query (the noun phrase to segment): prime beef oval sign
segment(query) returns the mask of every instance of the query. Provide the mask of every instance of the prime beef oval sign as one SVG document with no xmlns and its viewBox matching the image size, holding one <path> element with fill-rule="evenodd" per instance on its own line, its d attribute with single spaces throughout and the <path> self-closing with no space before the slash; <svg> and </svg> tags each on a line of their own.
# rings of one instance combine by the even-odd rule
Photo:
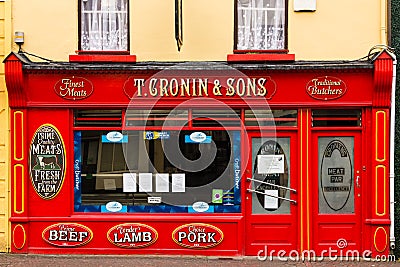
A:
<svg viewBox="0 0 400 267">
<path fill-rule="evenodd" d="M 44 124 L 38 128 L 33 137 L 30 146 L 30 150 L 29 167 L 32 185 L 39 196 L 44 199 L 48 200 L 54 198 L 59 192 L 63 184 L 65 173 L 65 149 L 63 141 L 57 128 L 50 124 Z"/>
<path fill-rule="evenodd" d="M 86 226 L 74 223 L 60 223 L 51 225 L 45 229 L 42 233 L 42 238 L 48 243 L 54 246 L 63 247 L 73 247 L 82 246 L 90 242 L 93 238 L 93 234 L 91 230 Z"/>
</svg>

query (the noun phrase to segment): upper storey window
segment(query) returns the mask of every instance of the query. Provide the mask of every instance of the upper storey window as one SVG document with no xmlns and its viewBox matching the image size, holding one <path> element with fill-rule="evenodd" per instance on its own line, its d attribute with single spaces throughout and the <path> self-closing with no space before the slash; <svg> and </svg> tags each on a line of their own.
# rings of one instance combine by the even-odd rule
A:
<svg viewBox="0 0 400 267">
<path fill-rule="evenodd" d="M 80 0 L 80 16 L 81 20 L 80 29 L 80 51 L 128 51 L 128 0 Z"/>
<path fill-rule="evenodd" d="M 236 50 L 284 50 L 286 47 L 286 0 L 237 0 L 237 37 Z"/>
</svg>

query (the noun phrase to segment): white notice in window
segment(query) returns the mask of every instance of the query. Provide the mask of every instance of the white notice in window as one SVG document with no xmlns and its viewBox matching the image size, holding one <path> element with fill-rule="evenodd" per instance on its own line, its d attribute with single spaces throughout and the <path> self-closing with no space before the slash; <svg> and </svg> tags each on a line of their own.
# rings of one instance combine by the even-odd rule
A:
<svg viewBox="0 0 400 267">
<path fill-rule="evenodd" d="M 284 156 L 283 154 L 281 155 L 258 155 L 257 158 L 257 164 L 258 174 L 269 174 L 284 173 Z"/>
<path fill-rule="evenodd" d="M 172 192 L 185 192 L 185 174 L 183 173 L 179 174 L 172 174 Z"/>
<path fill-rule="evenodd" d="M 123 192 L 136 192 L 136 183 L 137 185 L 136 179 L 136 173 L 123 173 Z"/>
<path fill-rule="evenodd" d="M 103 180 L 104 182 L 104 189 L 107 190 L 116 190 L 116 186 L 115 179 L 105 179 Z"/>
<path fill-rule="evenodd" d="M 268 195 L 264 195 L 264 208 L 267 209 L 278 209 L 278 190 L 264 190 L 264 193 Z"/>
<path fill-rule="evenodd" d="M 169 174 L 167 173 L 161 173 L 156 174 L 156 192 L 169 192 Z"/>
<path fill-rule="evenodd" d="M 139 192 L 151 192 L 152 190 L 152 173 L 139 173 Z"/>
</svg>

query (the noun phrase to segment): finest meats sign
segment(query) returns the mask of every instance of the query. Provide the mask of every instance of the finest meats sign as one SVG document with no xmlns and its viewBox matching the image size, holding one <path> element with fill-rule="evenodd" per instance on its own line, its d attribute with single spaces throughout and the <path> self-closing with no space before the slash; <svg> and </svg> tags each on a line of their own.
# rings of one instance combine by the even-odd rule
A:
<svg viewBox="0 0 400 267">
<path fill-rule="evenodd" d="M 149 246 L 154 243 L 158 239 L 158 235 L 157 231 L 153 228 L 147 225 L 138 223 L 128 223 L 124 224 L 120 224 L 113 227 L 108 231 L 107 236 L 108 240 L 113 244 L 119 247 L 126 248 L 141 248 Z"/>
<path fill-rule="evenodd" d="M 63 184 L 65 172 L 65 148 L 60 134 L 54 126 L 49 124 L 44 124 L 38 128 L 32 139 L 30 146 L 30 152 L 29 167 L 32 184 L 35 190 L 40 197 L 47 200 L 55 197 L 59 192 Z"/>
<path fill-rule="evenodd" d="M 54 246 L 63 247 L 71 247 L 82 246 L 86 244 L 92 240 L 93 234 L 91 230 L 87 227 L 83 225 L 72 223 L 60 223 L 49 226 L 42 233 L 42 238 L 48 243 Z"/>
<path fill-rule="evenodd" d="M 187 224 L 181 226 L 177 228 L 173 231 L 172 236 L 173 240 L 179 245 L 183 247 L 194 249 L 205 249 L 217 246 L 219 244 L 223 241 L 223 232 L 218 228 L 212 225 L 199 223 L 193 223 Z"/>
<path fill-rule="evenodd" d="M 92 94 L 93 90 L 93 86 L 91 82 L 85 78 L 72 76 L 74 77 L 72 77 L 64 78 L 60 80 L 55 84 L 54 89 L 57 95 L 65 99 L 70 100 L 79 100 L 84 99 L 88 97 Z"/>
</svg>

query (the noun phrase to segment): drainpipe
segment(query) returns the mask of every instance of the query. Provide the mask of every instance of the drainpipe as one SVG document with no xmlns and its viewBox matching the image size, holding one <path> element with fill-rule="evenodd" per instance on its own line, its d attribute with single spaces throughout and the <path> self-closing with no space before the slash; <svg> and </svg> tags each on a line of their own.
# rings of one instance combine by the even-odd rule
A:
<svg viewBox="0 0 400 267">
<path fill-rule="evenodd" d="M 380 3 L 380 9 L 381 13 L 380 18 L 380 40 L 381 44 L 387 44 L 387 22 L 387 4 L 386 0 L 381 0 Z"/>
<path fill-rule="evenodd" d="M 395 106 L 396 79 L 396 70 L 397 62 L 395 54 L 391 52 L 393 59 L 393 77 L 392 84 L 391 101 L 390 124 L 390 171 L 389 175 L 390 197 L 390 222 L 391 220 L 390 229 L 390 248 L 393 249 L 395 248 L 394 220 L 394 207 L 395 203 L 394 196 L 394 181 L 395 177 L 394 164 L 394 157 L 395 143 L 394 139 L 395 133 L 395 115 L 396 111 Z"/>
</svg>

